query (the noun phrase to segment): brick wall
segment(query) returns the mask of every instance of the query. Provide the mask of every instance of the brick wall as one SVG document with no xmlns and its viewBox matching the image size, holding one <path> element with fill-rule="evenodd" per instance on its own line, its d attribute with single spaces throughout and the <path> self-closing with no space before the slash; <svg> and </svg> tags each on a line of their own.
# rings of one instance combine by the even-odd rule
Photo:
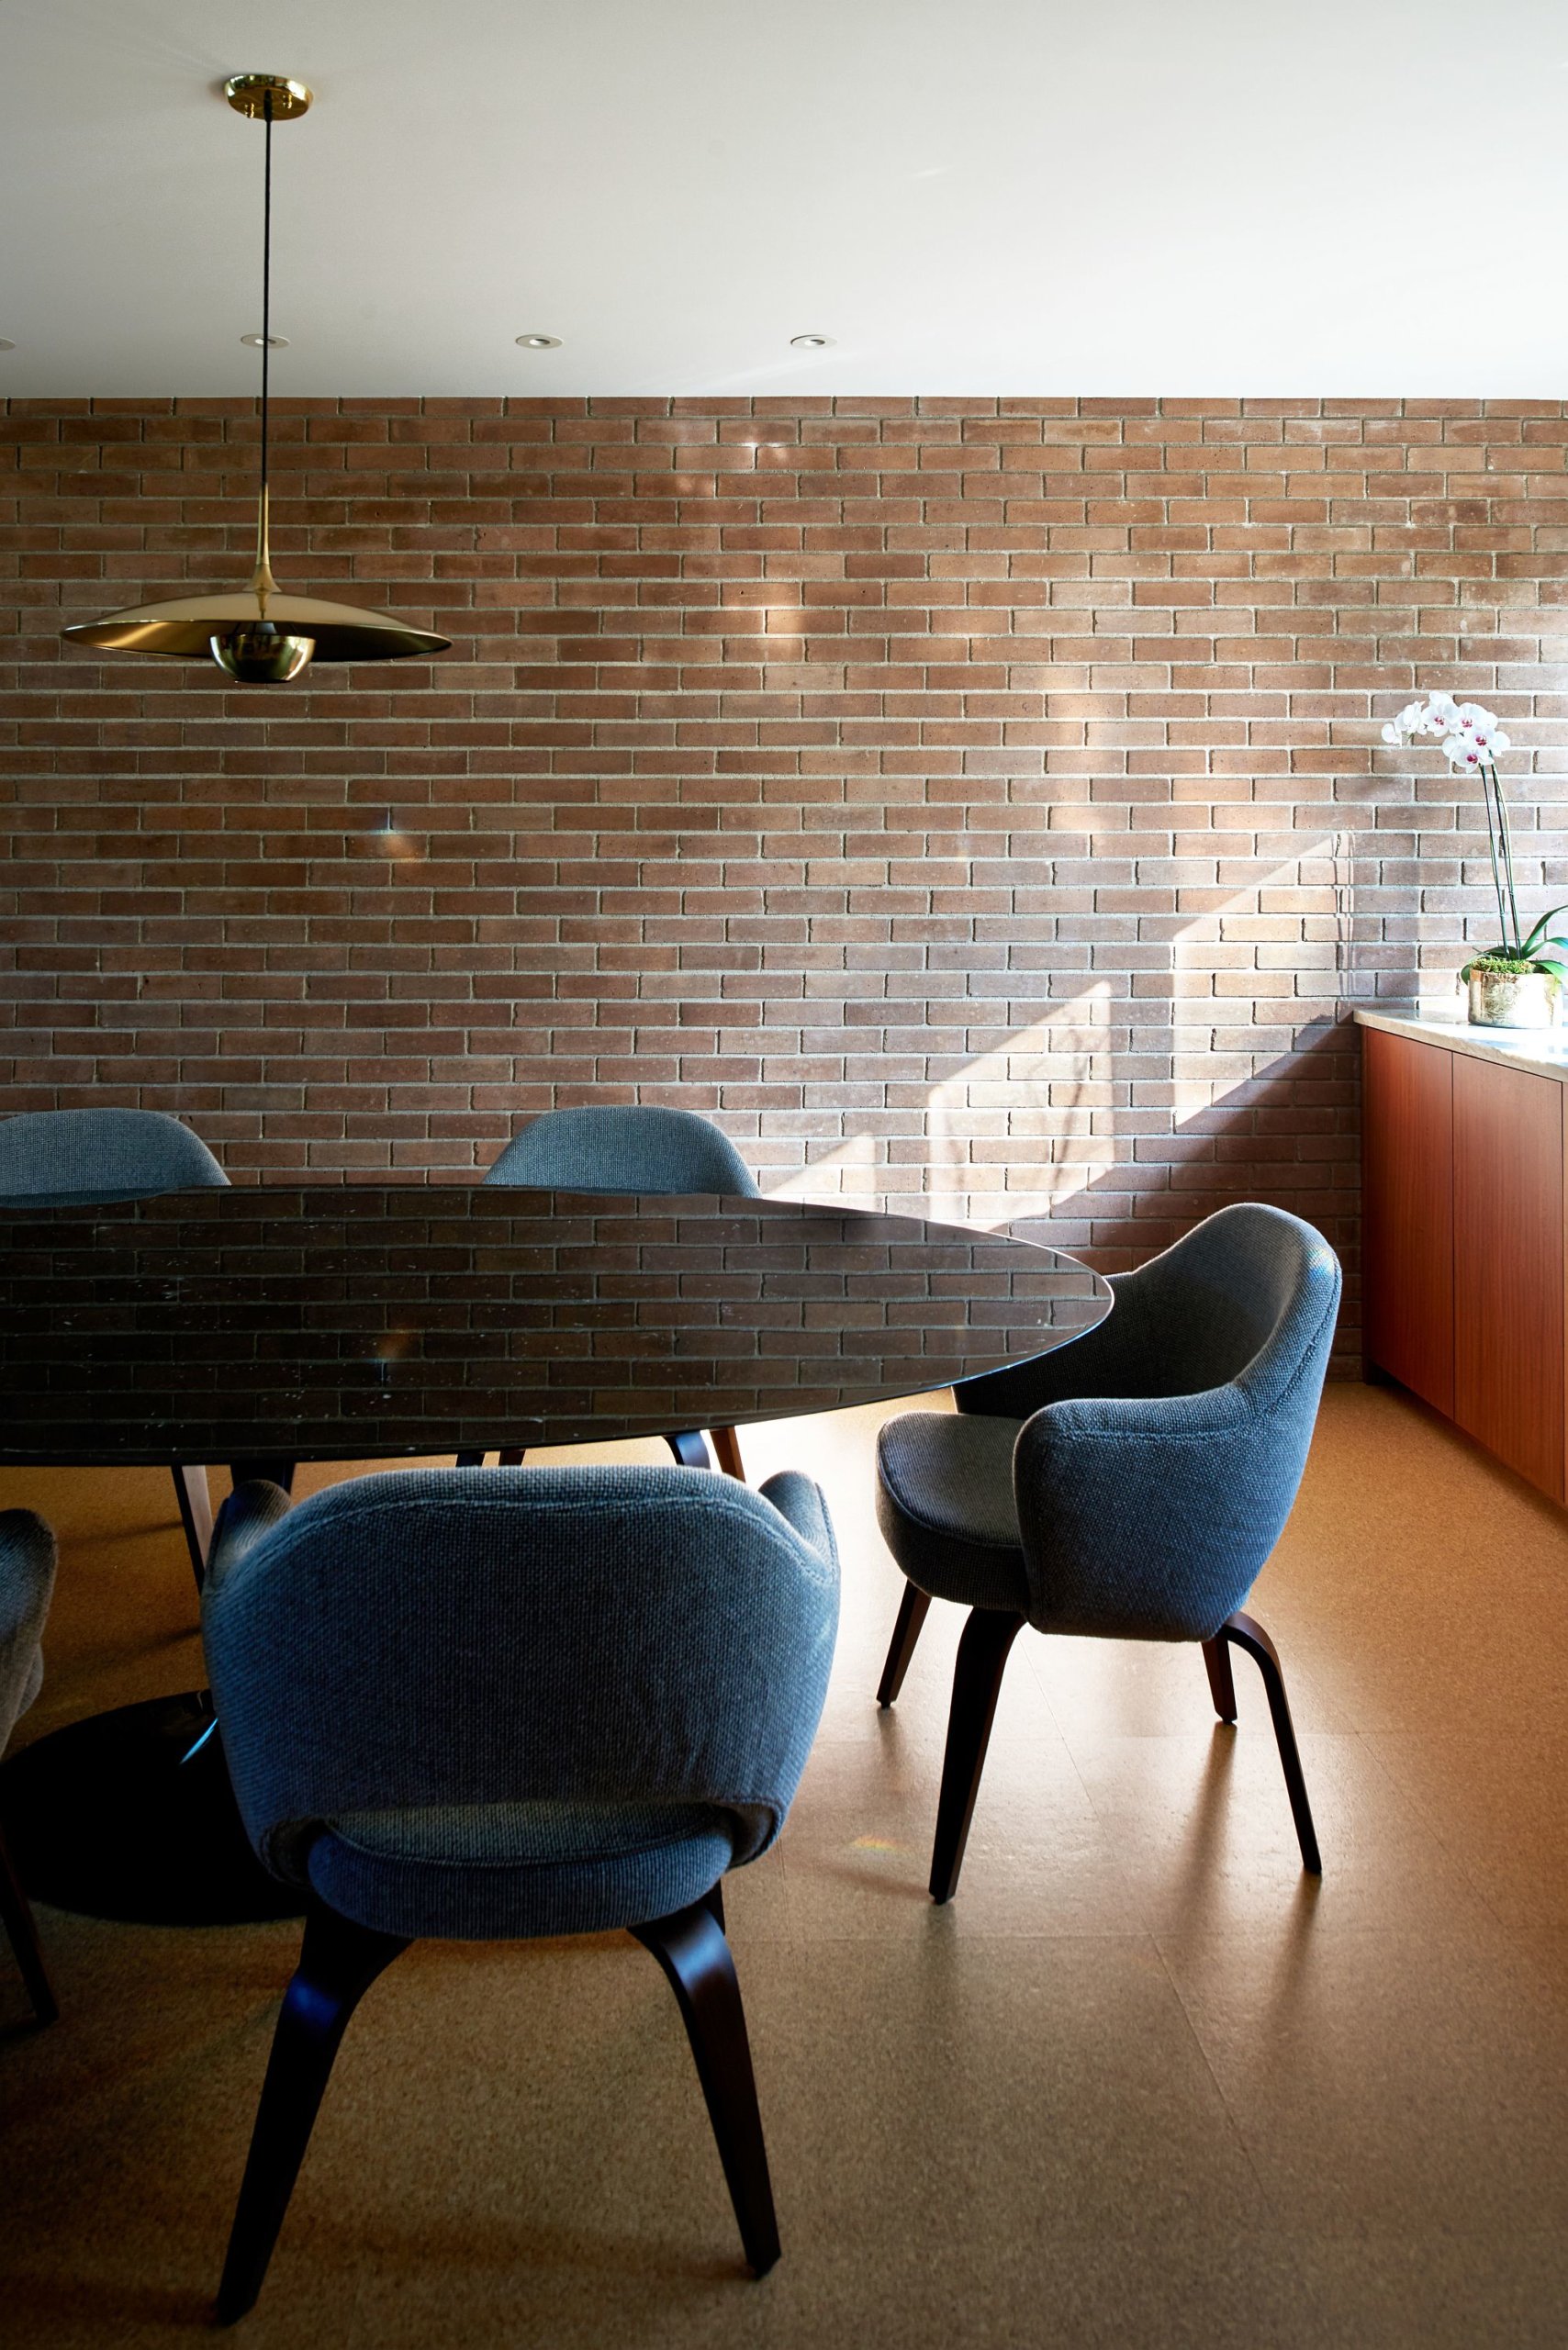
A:
<svg viewBox="0 0 1568 2350">
<path fill-rule="evenodd" d="M 483 1166 L 521 1116 L 588 1097 L 678 1102 L 716 1115 L 772 1188 L 911 1197 L 989 1223 L 1048 1209 L 1065 1239 L 1114 1267 L 1149 1250 L 1225 1198 L 1263 1196 L 1308 1214 L 1354 1258 L 1357 1143 L 1353 998 L 1409 993 L 1418 958 L 1440 978 L 1485 922 L 1484 834 L 1436 754 L 1384 751 L 1376 723 L 1419 685 L 1471 691 L 1507 713 L 1526 878 L 1562 878 L 1565 718 L 1558 623 L 1568 572 L 1564 406 L 1551 402 L 909 400 L 386 401 L 284 404 L 274 455 L 274 561 L 285 586 L 394 608 L 455 638 L 438 662 L 314 671 L 292 689 L 237 690 L 212 668 L 68 655 L 62 622 L 249 571 L 256 420 L 247 402 L 13 403 L 6 419 L 3 565 L 17 591 L 0 685 L 6 822 L 5 996 L 13 1033 L 0 1109 L 118 1100 L 179 1111 L 237 1175 Z"/>
</svg>

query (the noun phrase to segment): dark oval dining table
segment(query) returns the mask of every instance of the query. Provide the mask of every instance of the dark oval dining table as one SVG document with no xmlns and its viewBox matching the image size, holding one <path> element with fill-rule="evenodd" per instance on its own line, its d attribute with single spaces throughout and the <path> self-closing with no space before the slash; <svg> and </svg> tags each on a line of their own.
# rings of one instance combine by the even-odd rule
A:
<svg viewBox="0 0 1568 2350">
<path fill-rule="evenodd" d="M 1015 1237 L 846 1208 L 772 1199 L 538 1192 L 482 1184 L 343 1182 L 307 1186 L 259 1185 L 27 1209 L 0 1203 L 0 1462 L 10 1464 L 262 1463 L 454 1455 L 745 1426 L 936 1390 L 1068 1344 L 1111 1310 L 1105 1280 L 1061 1252 Z M 295 1900 L 255 1864 L 240 1826 L 204 1693 L 187 1693 L 99 1714 L 39 1738 L 0 1766 L 0 1818 L 25 1883 L 38 1897 L 96 1915 L 156 1922 L 214 1922 L 288 1913 Z"/>
</svg>

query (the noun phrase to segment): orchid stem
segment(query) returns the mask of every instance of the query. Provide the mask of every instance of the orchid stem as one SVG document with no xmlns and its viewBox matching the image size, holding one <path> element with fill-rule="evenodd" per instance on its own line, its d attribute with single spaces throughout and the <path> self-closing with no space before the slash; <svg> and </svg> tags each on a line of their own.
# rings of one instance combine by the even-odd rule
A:
<svg viewBox="0 0 1568 2350">
<path fill-rule="evenodd" d="M 1483 767 L 1481 773 L 1484 803 L 1488 831 L 1489 856 L 1497 903 L 1499 937 L 1505 953 L 1507 949 L 1508 938 L 1497 830 L 1495 821 L 1492 792 L 1488 780 L 1488 770 Z"/>
<path fill-rule="evenodd" d="M 1517 907 L 1511 844 L 1511 832 L 1506 803 L 1496 767 L 1494 762 L 1490 767 L 1492 787 L 1497 800 L 1499 832 L 1502 842 L 1508 902 L 1513 926 L 1513 953 L 1516 958 L 1522 953 L 1522 936 Z"/>
</svg>

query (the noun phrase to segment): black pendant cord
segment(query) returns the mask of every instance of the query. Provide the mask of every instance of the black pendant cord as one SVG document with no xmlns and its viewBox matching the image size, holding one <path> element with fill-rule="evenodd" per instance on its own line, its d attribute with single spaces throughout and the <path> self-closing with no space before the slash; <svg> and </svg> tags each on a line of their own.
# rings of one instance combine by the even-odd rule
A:
<svg viewBox="0 0 1568 2350">
<path fill-rule="evenodd" d="M 262 346 L 261 442 L 260 487 L 264 500 L 268 483 L 270 329 L 270 273 L 273 95 L 269 89 L 264 97 L 264 139 L 263 261 Z"/>
</svg>

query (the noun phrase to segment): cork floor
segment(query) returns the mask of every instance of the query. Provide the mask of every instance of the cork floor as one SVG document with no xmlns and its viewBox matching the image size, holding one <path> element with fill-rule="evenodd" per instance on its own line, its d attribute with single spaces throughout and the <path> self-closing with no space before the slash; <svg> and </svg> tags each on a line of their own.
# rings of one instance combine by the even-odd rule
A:
<svg viewBox="0 0 1568 2350">
<path fill-rule="evenodd" d="M 1302 1877 L 1260 1684 L 1238 1659 L 1239 1729 L 1215 1726 L 1197 1651 L 1022 1639 L 1014 1652 L 959 1897 L 937 1911 L 924 1892 L 958 1611 L 935 1608 L 898 1708 L 880 1717 L 871 1697 L 900 1587 L 871 1513 L 871 1413 L 748 1434 L 751 1472 L 799 1462 L 828 1486 L 845 1554 L 844 1626 L 825 1720 L 782 1845 L 727 1894 L 775 2177 L 785 2255 L 762 2285 L 747 2281 L 676 2009 L 654 1964 L 625 1937 L 510 1948 L 421 1947 L 382 1979 L 352 2025 L 262 2302 L 238 2337 L 251 2345 L 723 2345 L 1189 2344 L 1549 2344 L 1568 2339 L 1568 1521 L 1400 1395 L 1350 1386 L 1329 1390 L 1301 1503 L 1253 1602 L 1284 1656 L 1327 1866 L 1320 1888 Z M 174 2344 L 205 2326 L 295 1928 L 150 1931 L 40 1911 L 64 2013 L 48 2032 L 25 2031 L 19 1981 L 0 1970 L 0 2332 L 30 2350 Z M 19 1734 L 198 1678 L 193 1599 L 163 1476 L 140 1472 L 0 1476 L 0 1503 L 43 1508 L 63 1539 L 45 1692 Z"/>
</svg>

